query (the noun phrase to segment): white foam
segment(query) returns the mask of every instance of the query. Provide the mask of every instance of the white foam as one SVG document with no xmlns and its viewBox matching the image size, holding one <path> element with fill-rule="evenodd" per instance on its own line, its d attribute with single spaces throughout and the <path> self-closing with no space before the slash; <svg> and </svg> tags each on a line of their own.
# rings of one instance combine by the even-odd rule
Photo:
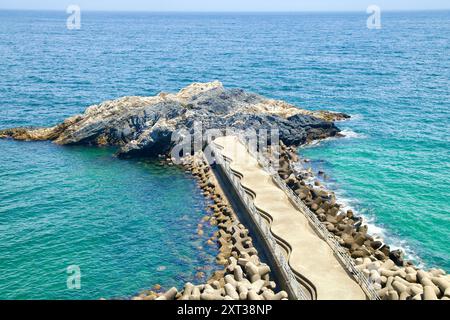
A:
<svg viewBox="0 0 450 320">
<path fill-rule="evenodd" d="M 350 119 L 346 120 L 349 121 L 358 121 L 364 119 L 364 116 L 361 114 L 357 114 L 353 115 L 349 115 L 351 116 Z"/>
<path fill-rule="evenodd" d="M 301 146 L 301 148 L 305 148 L 304 149 L 318 146 L 324 142 L 336 140 L 341 139 L 363 139 L 367 137 L 367 136 L 361 133 L 358 133 L 349 129 L 344 129 L 338 133 L 340 134 L 339 136 L 324 138 L 326 139 L 320 139 L 314 140 L 306 144 Z"/>
<path fill-rule="evenodd" d="M 162 265 L 157 267 L 157 271 L 162 271 L 166 270 L 167 267 Z"/>
<path fill-rule="evenodd" d="M 301 146 L 301 148 L 305 148 L 304 149 L 318 146 L 322 143 L 328 141 L 336 139 L 337 138 L 331 137 L 327 137 L 329 138 L 314 140 L 308 143 Z"/>
<path fill-rule="evenodd" d="M 346 198 L 341 191 L 334 191 L 336 198 L 336 202 L 341 205 L 341 210 L 345 212 L 348 210 L 352 210 L 355 216 L 358 216 L 362 218 L 364 224 L 368 225 L 368 233 L 376 239 L 381 241 L 385 238 L 386 232 L 382 227 L 376 225 L 375 217 L 368 215 L 366 215 L 358 211 L 355 207 L 357 201 L 353 199 Z"/>
<path fill-rule="evenodd" d="M 349 129 L 345 129 L 340 132 L 341 136 L 342 135 L 346 138 L 365 138 L 367 137 L 363 134 L 355 132 Z"/>
<path fill-rule="evenodd" d="M 322 181 L 322 185 L 321 188 L 329 192 L 333 191 L 336 197 L 336 202 L 341 205 L 341 211 L 346 212 L 348 210 L 352 210 L 355 216 L 361 217 L 364 225 L 367 225 L 368 229 L 368 234 L 372 236 L 376 240 L 380 241 L 389 245 L 391 250 L 401 249 L 405 254 L 406 259 L 414 262 L 418 268 L 424 268 L 424 262 L 414 252 L 405 240 L 400 239 L 394 235 L 390 234 L 387 230 L 377 224 L 376 218 L 374 215 L 366 214 L 357 210 L 356 207 L 359 202 L 355 199 L 347 198 L 343 190 L 333 190 L 332 186 L 333 182 Z M 317 177 L 310 177 L 304 181 L 312 187 Z"/>
<path fill-rule="evenodd" d="M 387 231 L 387 230 L 377 224 L 375 215 L 368 215 L 355 209 L 355 205 L 357 205 L 357 200 L 347 198 L 343 190 L 332 188 L 332 182 L 323 181 L 326 191 L 333 191 L 335 194 L 337 203 L 341 204 L 342 211 L 352 210 L 356 216 L 361 217 L 363 224 L 367 225 L 369 234 L 375 239 L 385 243 L 390 246 L 391 250 L 401 249 L 405 254 L 406 259 L 414 262 L 418 267 L 423 268 L 425 263 L 414 252 L 405 240 L 401 239 Z M 303 145 L 302 148 L 307 148 L 319 146 L 323 142 L 339 139 L 359 139 L 366 138 L 367 136 L 349 129 L 344 129 L 339 133 L 345 137 L 331 137 L 324 139 L 316 140 L 306 145 Z M 305 182 L 313 187 L 314 181 L 318 178 L 313 176 L 308 178 Z M 363 116 L 358 114 L 359 115 L 352 115 L 351 120 L 359 120 L 363 118 Z"/>
<path fill-rule="evenodd" d="M 334 191 L 336 196 L 336 201 L 340 204 L 343 211 L 346 211 L 350 209 L 354 212 L 355 216 L 360 216 L 363 220 L 363 224 L 367 225 L 368 229 L 368 234 L 372 236 L 376 240 L 378 240 L 390 246 L 391 251 L 399 249 L 403 251 L 406 259 L 414 262 L 418 268 L 424 268 L 425 264 L 422 260 L 409 245 L 408 242 L 391 233 L 387 230 L 378 224 L 375 216 L 371 214 L 366 214 L 355 209 L 355 205 L 358 204 L 358 200 L 346 198 L 343 190 L 337 190 L 339 191 Z"/>
</svg>

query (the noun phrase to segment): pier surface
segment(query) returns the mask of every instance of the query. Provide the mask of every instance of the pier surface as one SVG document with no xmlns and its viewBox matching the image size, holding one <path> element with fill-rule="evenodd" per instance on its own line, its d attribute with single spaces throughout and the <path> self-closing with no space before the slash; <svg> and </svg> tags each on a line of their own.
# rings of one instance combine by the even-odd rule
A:
<svg viewBox="0 0 450 320">
<path fill-rule="evenodd" d="M 214 142 L 221 150 L 222 155 L 229 161 L 231 169 L 240 175 L 242 186 L 252 192 L 256 208 L 271 217 L 270 229 L 272 234 L 287 244 L 290 249 L 287 253 L 290 266 L 295 273 L 299 274 L 313 284 L 316 292 L 316 298 L 320 300 L 365 300 L 366 296 L 361 287 L 354 281 L 352 277 L 340 263 L 327 243 L 319 237 L 310 225 L 303 212 L 292 204 L 285 192 L 274 183 L 269 173 L 264 170 L 241 142 L 235 136 L 219 137 Z"/>
</svg>

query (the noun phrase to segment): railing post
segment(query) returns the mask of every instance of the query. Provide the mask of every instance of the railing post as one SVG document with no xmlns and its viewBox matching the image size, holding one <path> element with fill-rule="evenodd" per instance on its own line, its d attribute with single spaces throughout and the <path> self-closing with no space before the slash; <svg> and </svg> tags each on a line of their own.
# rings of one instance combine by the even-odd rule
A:
<svg viewBox="0 0 450 320">
<path fill-rule="evenodd" d="M 234 186 L 243 203 L 254 219 L 253 219 L 261 231 L 267 238 L 267 240 L 272 248 L 275 256 L 279 262 L 282 269 L 286 277 L 287 283 L 291 290 L 295 294 L 295 298 L 299 300 L 307 300 L 307 296 L 304 290 L 296 280 L 289 266 L 288 262 L 280 250 L 276 240 L 272 235 L 268 226 L 263 220 L 260 214 L 257 213 L 257 210 L 254 204 L 246 193 L 239 180 L 231 171 L 229 164 L 221 156 L 217 158 L 218 150 L 211 144 L 210 146 L 212 150 L 216 155 L 216 163 L 220 165 L 224 170 L 225 173 Z"/>
</svg>

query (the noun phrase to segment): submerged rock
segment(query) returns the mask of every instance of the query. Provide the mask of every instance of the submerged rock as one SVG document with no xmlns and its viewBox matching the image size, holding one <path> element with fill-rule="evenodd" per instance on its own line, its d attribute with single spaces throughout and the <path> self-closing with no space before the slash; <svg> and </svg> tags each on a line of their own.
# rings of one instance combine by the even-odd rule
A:
<svg viewBox="0 0 450 320">
<path fill-rule="evenodd" d="M 193 134 L 194 122 L 201 122 L 203 130 L 210 129 L 231 129 L 244 130 L 248 128 L 269 130 L 274 127 L 279 130 L 281 140 L 288 145 L 299 145 L 308 141 L 337 135 L 339 130 L 332 122 L 348 118 L 344 114 L 321 111 L 314 112 L 300 109 L 285 102 L 270 99 L 238 89 L 225 89 L 219 81 L 208 83 L 193 83 L 176 94 L 161 93 L 153 97 L 125 97 L 115 100 L 108 101 L 88 107 L 83 114 L 70 117 L 62 123 L 50 128 L 17 128 L 0 130 L 0 138 L 13 138 L 19 140 L 51 140 L 60 145 L 75 145 L 116 146 L 120 147 L 118 154 L 123 157 L 134 156 L 155 156 L 168 153 L 173 146 L 172 135 L 177 130 L 184 129 Z"/>
</svg>

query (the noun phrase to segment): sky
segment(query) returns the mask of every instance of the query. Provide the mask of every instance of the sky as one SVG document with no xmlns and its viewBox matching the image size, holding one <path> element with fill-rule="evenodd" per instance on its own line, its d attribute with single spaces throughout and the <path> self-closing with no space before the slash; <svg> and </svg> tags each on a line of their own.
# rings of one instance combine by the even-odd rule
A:
<svg viewBox="0 0 450 320">
<path fill-rule="evenodd" d="M 369 5 L 377 5 L 383 10 L 429 10 L 450 9 L 450 0 L 404 0 L 125 0 L 48 0 L 0 0 L 0 9 L 65 10 L 69 4 L 79 5 L 82 10 L 121 11 L 361 11 L 365 11 Z"/>
</svg>

